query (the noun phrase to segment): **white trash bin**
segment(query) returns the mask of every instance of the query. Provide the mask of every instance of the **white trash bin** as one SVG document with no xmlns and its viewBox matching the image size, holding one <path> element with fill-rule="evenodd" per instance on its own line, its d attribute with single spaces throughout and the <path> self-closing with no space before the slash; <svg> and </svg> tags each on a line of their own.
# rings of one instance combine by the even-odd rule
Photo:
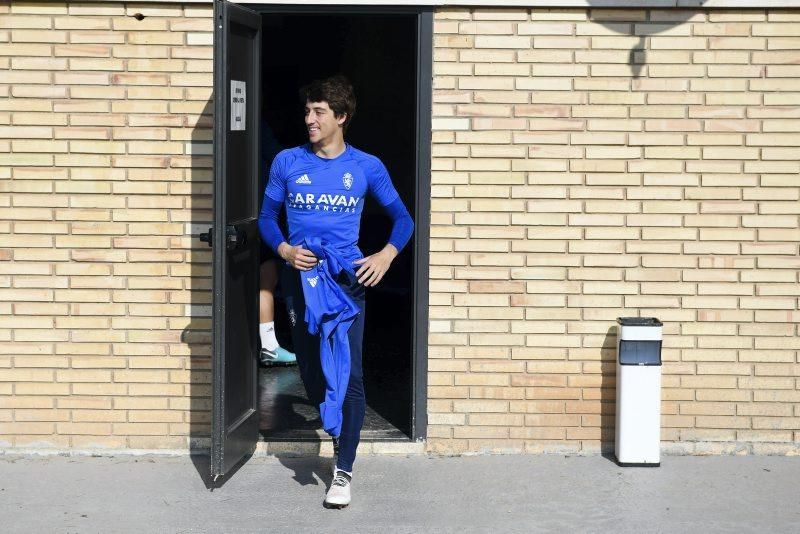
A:
<svg viewBox="0 0 800 534">
<path fill-rule="evenodd" d="M 660 466 L 661 363 L 662 322 L 652 317 L 618 317 L 616 384 L 616 430 L 615 455 L 621 465 Z"/>
</svg>

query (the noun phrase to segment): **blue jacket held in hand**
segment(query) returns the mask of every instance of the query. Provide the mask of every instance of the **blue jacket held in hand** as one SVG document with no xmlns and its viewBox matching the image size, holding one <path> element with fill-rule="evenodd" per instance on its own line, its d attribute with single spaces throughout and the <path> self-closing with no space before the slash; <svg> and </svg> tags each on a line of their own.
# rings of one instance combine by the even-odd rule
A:
<svg viewBox="0 0 800 534">
<path fill-rule="evenodd" d="M 341 258 L 337 250 L 317 237 L 303 239 L 302 246 L 313 253 L 318 259 L 317 265 L 310 270 L 300 273 L 306 306 L 305 315 L 309 333 L 320 336 L 320 357 L 322 370 L 326 380 L 326 388 L 324 400 L 319 407 L 324 431 L 336 438 L 341 434 L 342 420 L 342 408 L 349 381 L 351 363 L 348 331 L 354 320 L 361 310 L 343 290 L 336 281 L 336 277 L 343 271 L 354 274 L 348 262 Z"/>
</svg>

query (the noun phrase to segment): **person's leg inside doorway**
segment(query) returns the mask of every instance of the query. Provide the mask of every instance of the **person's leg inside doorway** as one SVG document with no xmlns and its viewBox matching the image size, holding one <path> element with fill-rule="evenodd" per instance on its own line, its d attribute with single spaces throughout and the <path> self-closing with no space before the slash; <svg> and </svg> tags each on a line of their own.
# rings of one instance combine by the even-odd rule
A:
<svg viewBox="0 0 800 534">
<path fill-rule="evenodd" d="M 259 331 L 261 343 L 261 350 L 259 354 L 259 358 L 262 365 L 290 365 L 296 363 L 295 355 L 280 346 L 276 336 L 275 327 L 275 292 L 279 281 L 278 270 L 278 261 L 274 258 L 269 258 L 261 264 L 260 273 L 259 308 Z"/>
</svg>

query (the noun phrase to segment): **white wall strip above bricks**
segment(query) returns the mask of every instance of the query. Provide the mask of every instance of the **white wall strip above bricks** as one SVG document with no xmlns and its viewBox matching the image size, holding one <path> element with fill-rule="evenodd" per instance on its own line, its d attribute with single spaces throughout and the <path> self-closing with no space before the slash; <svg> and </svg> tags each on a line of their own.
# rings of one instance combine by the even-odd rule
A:
<svg viewBox="0 0 800 534">
<path fill-rule="evenodd" d="M 413 2 L 405 0 L 307 0 L 302 5 L 379 6 L 423 6 L 446 7 L 484 7 L 491 8 L 514 7 L 545 8 L 565 7 L 580 8 L 592 7 L 599 8 L 716 8 L 733 9 L 800 8 L 800 0 L 633 0 L 506 0 L 502 1 L 482 0 L 418 0 Z M 301 5 L 297 2 L 287 2 L 283 0 L 239 0 L 232 3 L 243 4 L 282 5 Z M 187 3 L 212 4 L 210 0 L 165 0 L 157 3 Z M 153 3 L 153 0 L 126 0 L 126 4 Z M 87 2 L 108 3 L 108 0 L 83 0 Z"/>
</svg>

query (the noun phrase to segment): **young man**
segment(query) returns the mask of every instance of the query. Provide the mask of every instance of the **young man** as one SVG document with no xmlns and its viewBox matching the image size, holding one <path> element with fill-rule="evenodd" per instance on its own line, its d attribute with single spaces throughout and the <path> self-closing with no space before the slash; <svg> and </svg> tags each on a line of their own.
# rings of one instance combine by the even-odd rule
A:
<svg viewBox="0 0 800 534">
<path fill-rule="evenodd" d="M 365 404 L 361 356 L 365 305 L 365 288 L 379 283 L 413 232 L 413 223 L 380 160 L 345 143 L 344 134 L 354 115 L 356 106 L 353 88 L 342 75 L 314 82 L 301 90 L 309 143 L 280 153 L 273 162 L 259 220 L 259 228 L 264 239 L 286 262 L 282 279 L 298 364 L 309 399 L 319 406 L 325 430 L 335 439 L 334 477 L 325 499 L 326 507 L 344 507 L 350 503 L 352 471 L 364 418 Z M 386 247 L 365 258 L 357 246 L 361 214 L 367 193 L 374 196 L 393 220 L 393 228 Z M 281 206 L 286 207 L 289 237 L 283 236 L 276 222 Z M 323 334 L 313 336 L 309 330 Z"/>
</svg>

